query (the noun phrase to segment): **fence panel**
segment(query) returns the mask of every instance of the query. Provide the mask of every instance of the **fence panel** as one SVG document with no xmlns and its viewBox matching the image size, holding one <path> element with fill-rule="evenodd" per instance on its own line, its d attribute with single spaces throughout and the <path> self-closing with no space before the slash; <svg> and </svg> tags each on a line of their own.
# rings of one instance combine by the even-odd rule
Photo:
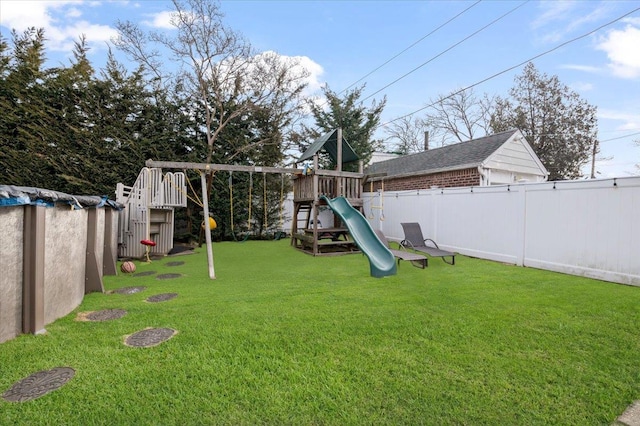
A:
<svg viewBox="0 0 640 426">
<path fill-rule="evenodd" d="M 373 227 L 382 230 L 389 238 L 401 240 L 403 236 L 401 222 L 419 222 L 426 238 L 433 238 L 443 247 L 466 255 L 640 286 L 640 215 L 640 177 L 581 181 L 568 181 L 486 187 L 434 189 L 428 190 L 367 193 L 363 194 L 365 211 Z"/>
</svg>

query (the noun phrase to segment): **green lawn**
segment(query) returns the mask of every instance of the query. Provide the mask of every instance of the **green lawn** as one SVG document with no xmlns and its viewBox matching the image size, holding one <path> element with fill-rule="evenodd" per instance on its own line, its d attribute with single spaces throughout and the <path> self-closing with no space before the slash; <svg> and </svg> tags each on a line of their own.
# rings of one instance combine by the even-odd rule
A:
<svg viewBox="0 0 640 426">
<path fill-rule="evenodd" d="M 105 278 L 106 290 L 143 285 L 147 290 L 134 294 L 90 294 L 74 313 L 47 326 L 47 335 L 26 335 L 0 345 L 0 394 L 31 373 L 60 366 L 74 367 L 77 375 L 58 390 L 30 402 L 12 404 L 0 398 L 0 424 L 143 425 L 257 424 L 280 425 L 422 424 L 433 425 L 609 425 L 640 395 L 640 288 L 626 286 L 458 256 L 455 267 L 433 258 L 425 271 L 402 262 L 396 277 L 370 278 L 368 262 L 362 254 L 315 258 L 292 249 L 287 241 L 250 241 L 214 244 L 217 280 L 208 280 L 205 248 L 192 255 L 169 257 L 148 264 L 136 262 L 137 272 L 182 273 L 181 278 L 165 280 L 121 274 Z M 148 327 L 168 327 L 179 331 L 174 337 L 154 348 L 133 348 L 122 344 L 125 336 Z M 106 322 L 77 322 L 77 313 L 116 308 L 128 311 L 123 318 Z M 176 299 L 159 303 L 147 303 L 147 296 L 170 292 L 179 293 Z M 169 261 L 185 261 L 183 266 L 167 267 Z"/>
</svg>

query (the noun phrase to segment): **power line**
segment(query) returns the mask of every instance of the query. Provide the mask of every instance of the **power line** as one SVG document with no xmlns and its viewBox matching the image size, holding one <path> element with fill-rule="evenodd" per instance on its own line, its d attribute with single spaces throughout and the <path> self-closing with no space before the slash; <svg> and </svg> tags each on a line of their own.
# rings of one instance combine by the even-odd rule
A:
<svg viewBox="0 0 640 426">
<path fill-rule="evenodd" d="M 475 36 L 479 33 L 503 19 L 530 1 L 531 0 L 526 0 L 509 11 L 482 27 L 456 43 L 449 47 L 443 51 L 432 57 L 428 60 L 380 89 L 368 96 L 364 98 L 361 102 L 363 102 L 408 76 L 414 72 L 428 64 L 439 57 L 463 43 L 469 39 Z"/>
<path fill-rule="evenodd" d="M 613 20 L 602 25 L 584 34 L 564 42 L 552 48 L 517 64 L 492 75 L 480 81 L 459 90 L 431 104 L 425 106 L 414 111 L 381 124 L 377 127 L 383 126 L 410 116 L 433 106 L 442 101 L 453 97 L 471 88 L 475 87 L 501 75 L 520 67 L 525 64 L 557 50 L 569 44 L 589 36 L 594 33 L 608 26 L 613 24 L 630 15 L 640 10 L 640 6 Z"/>
<path fill-rule="evenodd" d="M 607 139 L 603 140 L 600 140 L 599 143 L 612 141 L 626 138 L 638 135 L 640 135 L 640 132 L 635 132 L 637 133 L 633 133 L 617 137 Z"/>
<path fill-rule="evenodd" d="M 474 7 L 483 0 L 477 0 L 477 1 L 433 30 L 398 53 L 362 77 L 353 83 L 348 86 L 337 94 L 341 94 L 358 83 L 374 73 L 401 55 L 425 39 L 433 34 L 453 21 Z"/>
</svg>

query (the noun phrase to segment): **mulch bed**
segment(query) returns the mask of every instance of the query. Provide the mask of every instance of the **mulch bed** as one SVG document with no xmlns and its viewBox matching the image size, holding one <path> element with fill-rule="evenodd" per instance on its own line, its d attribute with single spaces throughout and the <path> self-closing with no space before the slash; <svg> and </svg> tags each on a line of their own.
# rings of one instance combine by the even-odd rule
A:
<svg viewBox="0 0 640 426">
<path fill-rule="evenodd" d="M 40 397 L 59 388 L 69 381 L 75 374 L 75 370 L 68 367 L 57 367 L 50 370 L 46 370 L 35 373 L 16 383 L 2 395 L 3 399 L 10 402 L 26 402 Z"/>
</svg>

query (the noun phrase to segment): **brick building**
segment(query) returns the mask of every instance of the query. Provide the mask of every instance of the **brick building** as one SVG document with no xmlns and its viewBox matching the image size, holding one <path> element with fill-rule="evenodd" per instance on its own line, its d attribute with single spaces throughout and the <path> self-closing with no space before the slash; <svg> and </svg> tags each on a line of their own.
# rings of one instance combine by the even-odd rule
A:
<svg viewBox="0 0 640 426">
<path fill-rule="evenodd" d="M 399 157 L 371 164 L 365 171 L 376 192 L 384 183 L 384 190 L 393 191 L 454 187 L 499 185 L 525 181 L 530 182 L 546 181 L 549 174 L 519 130 L 512 130 L 435 149 L 431 149 L 418 153 Z M 369 191 L 371 187 L 367 184 L 364 190 Z"/>
</svg>

